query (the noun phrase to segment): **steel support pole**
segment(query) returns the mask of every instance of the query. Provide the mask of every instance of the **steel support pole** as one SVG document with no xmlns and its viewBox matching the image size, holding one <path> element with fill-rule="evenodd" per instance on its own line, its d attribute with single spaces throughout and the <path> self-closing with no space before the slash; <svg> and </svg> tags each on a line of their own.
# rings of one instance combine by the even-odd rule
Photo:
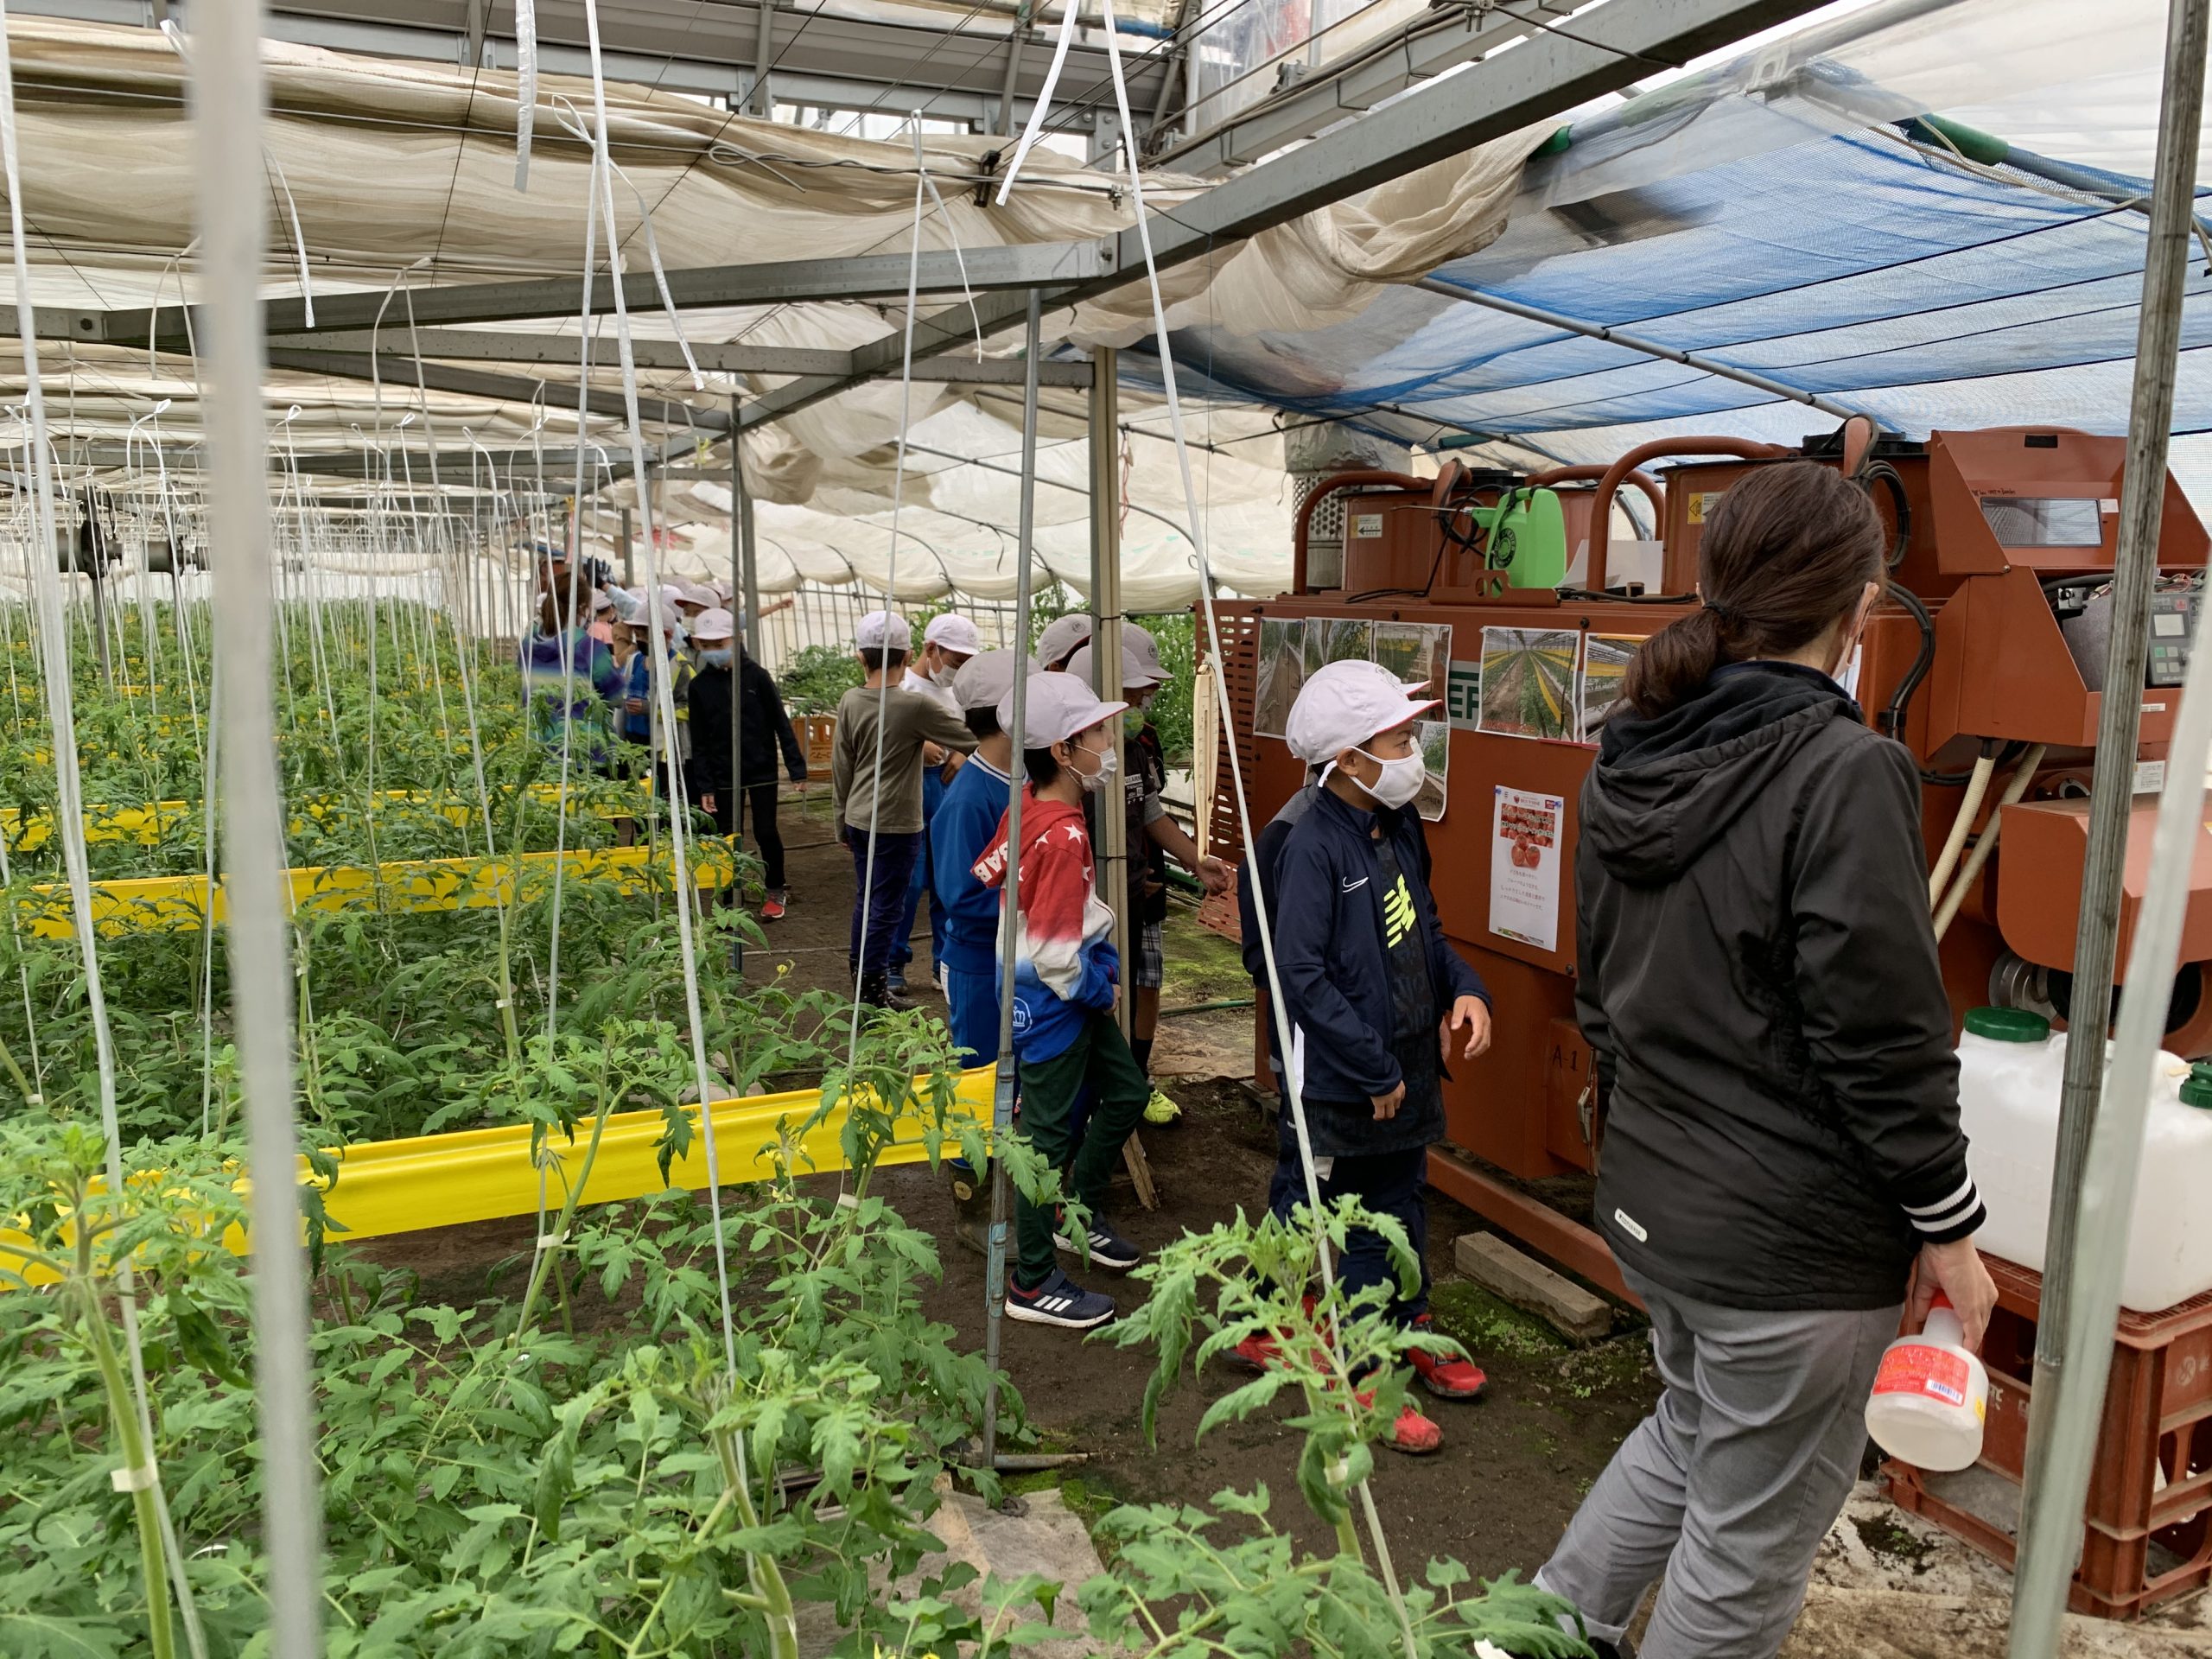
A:
<svg viewBox="0 0 2212 1659">
<path fill-rule="evenodd" d="M 742 733 L 743 668 L 750 644 L 744 628 L 734 630 L 730 696 L 731 764 L 729 809 L 733 828 L 729 841 L 734 855 L 744 843 L 743 812 L 745 804 Z M 729 487 L 731 497 L 729 525 L 732 609 L 738 608 L 744 580 L 741 445 L 736 429 L 739 399 L 733 394 L 728 404 L 731 420 Z M 732 969 L 741 975 L 743 969 L 743 943 L 741 935 L 733 932 L 731 947 Z M 728 898 L 734 906 L 741 901 L 741 887 L 734 878 Z M 767 33 L 768 0 L 761 0 L 764 41 Z"/>
<path fill-rule="evenodd" d="M 982 1432 L 982 1465 L 986 1471 L 995 1467 L 999 1364 L 1007 1274 L 1009 1193 L 1004 1159 L 996 1149 L 1011 1133 L 1017 1073 L 1013 1048 L 1014 984 L 1016 969 L 1016 931 L 1009 926 L 1001 928 L 999 976 L 1001 1004 L 992 1132 L 991 1216 L 987 1241 L 987 1372 Z M 1027 307 L 1025 361 L 1031 370 L 1024 389 L 1021 478 L 1020 492 L 1016 607 L 1016 639 L 1027 639 L 1031 609 L 1039 393 L 1035 367 L 1041 354 L 1041 296 L 1032 289 Z M 1009 777 L 1007 832 L 1009 854 L 1001 902 L 1003 913 L 1018 914 L 1023 785 L 1026 781 L 1020 735 L 1027 707 L 1027 674 L 1016 672 L 1011 697 L 1015 746 Z"/>
<path fill-rule="evenodd" d="M 2148 607 L 2155 576 L 2188 266 L 2210 0 L 2171 0 L 2115 563 L 2113 615 L 2093 779 L 2057 1147 L 2035 1360 L 2011 1653 L 2017 1659 L 2051 1654 L 2080 1543 L 2088 1471 L 2056 1460 L 2056 1427 L 2080 1408 L 2066 1402 L 2069 1386 L 2101 1398 L 2105 1375 L 2067 1377 L 2067 1355 L 2083 1352 L 2084 1321 L 2101 1321 L 2107 1361 L 2113 1308 L 2101 1303 L 2075 1308 L 2073 1297 L 2084 1179 L 2104 1081 L 2109 988 L 2113 984 L 2147 645 Z"/>
<path fill-rule="evenodd" d="M 1122 605 L 1119 548 L 1120 498 L 1116 353 L 1103 348 L 1095 354 L 1093 383 L 1089 403 L 1089 428 L 1093 690 L 1104 701 L 1116 701 L 1122 696 Z M 1114 944 L 1124 965 L 1132 963 L 1131 869 L 1137 850 L 1128 844 L 1127 816 L 1117 801 L 1102 804 L 1098 817 L 1103 892 L 1114 914 Z M 1117 1003 L 1117 1017 L 1125 1038 L 1132 1033 L 1134 995 L 1126 987 Z M 1126 780 L 1128 760 L 1122 724 L 1117 718 L 1111 728 L 1121 777 Z"/>
<path fill-rule="evenodd" d="M 1020 0 L 1008 35 L 1007 54 L 996 120 L 996 135 L 1010 137 L 1016 132 L 1014 109 L 1020 68 L 1031 16 L 1029 0 Z"/>
<path fill-rule="evenodd" d="M 772 120 L 774 113 L 771 74 L 773 60 L 774 0 L 757 0 L 757 30 L 754 48 L 754 74 L 747 101 L 748 112 L 761 120 Z"/>
<path fill-rule="evenodd" d="M 619 528 L 622 543 L 622 563 L 625 588 L 634 588 L 632 510 L 626 505 L 620 509 Z"/>
</svg>

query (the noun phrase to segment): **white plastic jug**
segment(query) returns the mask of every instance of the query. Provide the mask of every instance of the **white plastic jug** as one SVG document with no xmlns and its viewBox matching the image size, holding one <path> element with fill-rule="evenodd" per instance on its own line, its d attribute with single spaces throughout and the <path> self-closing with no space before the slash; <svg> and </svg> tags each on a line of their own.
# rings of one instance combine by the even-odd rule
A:
<svg viewBox="0 0 2212 1659">
<path fill-rule="evenodd" d="M 1939 1473 L 1969 1468 L 1980 1456 L 1986 1409 L 1987 1375 L 1981 1361 L 1964 1346 L 1962 1325 L 1948 1300 L 1939 1291 L 1922 1333 L 1897 1339 L 1885 1351 L 1865 1415 L 1868 1433 L 1887 1453 L 1916 1468 Z"/>
<path fill-rule="evenodd" d="M 2040 1016 L 2018 1010 L 1979 1008 L 1968 1012 L 1959 1046 L 1961 1121 L 1970 1142 L 1969 1164 L 1989 1215 L 1975 1242 L 1988 1253 L 2039 1272 L 2044 1270 L 2066 1044 Z M 2154 1077 L 2122 1287 L 2123 1306 L 2155 1313 L 2212 1289 L 2212 1064 L 2196 1068 L 2173 1054 L 2161 1053 Z"/>
</svg>

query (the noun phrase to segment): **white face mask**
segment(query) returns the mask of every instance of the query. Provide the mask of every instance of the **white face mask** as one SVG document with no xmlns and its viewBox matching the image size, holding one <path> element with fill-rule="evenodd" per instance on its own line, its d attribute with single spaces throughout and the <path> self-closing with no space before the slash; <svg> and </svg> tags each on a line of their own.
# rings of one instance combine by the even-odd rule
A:
<svg viewBox="0 0 2212 1659">
<path fill-rule="evenodd" d="M 1092 772 L 1077 772 L 1085 793 L 1096 793 L 1103 791 L 1117 773 L 1119 759 L 1113 749 L 1100 751 L 1078 748 L 1078 752 L 1088 753 L 1098 763 L 1098 769 Z"/>
<path fill-rule="evenodd" d="M 1382 805 L 1395 808 L 1404 806 L 1416 797 L 1427 778 L 1425 760 L 1420 751 L 1395 759 L 1383 759 L 1362 749 L 1354 751 L 1378 765 L 1382 774 L 1375 783 L 1360 786 Z"/>
</svg>

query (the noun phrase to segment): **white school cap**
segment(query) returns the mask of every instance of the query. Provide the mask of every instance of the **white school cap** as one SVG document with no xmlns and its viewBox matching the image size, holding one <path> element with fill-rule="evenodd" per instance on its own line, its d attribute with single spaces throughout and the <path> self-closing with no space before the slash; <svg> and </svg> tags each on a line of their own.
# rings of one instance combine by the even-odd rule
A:
<svg viewBox="0 0 2212 1659">
<path fill-rule="evenodd" d="M 1122 648 L 1125 653 L 1134 653 L 1145 668 L 1154 683 L 1164 683 L 1168 677 L 1160 664 L 1156 640 L 1150 632 L 1136 624 L 1125 620 L 1122 628 Z"/>
<path fill-rule="evenodd" d="M 727 641 L 734 637 L 734 619 L 728 610 L 717 607 L 704 611 L 691 621 L 689 629 L 691 639 L 701 643 Z"/>
<path fill-rule="evenodd" d="M 910 626 L 904 619 L 887 611 L 879 610 L 864 615 L 857 625 L 855 640 L 857 648 L 862 650 L 881 650 L 905 652 L 911 650 L 912 638 Z"/>
<path fill-rule="evenodd" d="M 944 651 L 972 657 L 983 650 L 981 636 L 972 620 L 958 613 L 946 613 L 931 620 L 925 630 L 924 645 L 936 645 Z"/>
<path fill-rule="evenodd" d="M 1300 690 L 1287 722 L 1287 740 L 1293 753 L 1312 766 L 1330 762 L 1341 750 L 1363 747 L 1380 733 L 1397 728 L 1440 706 L 1438 700 L 1419 697 L 1420 686 L 1408 686 L 1379 664 L 1348 659 L 1327 664 L 1313 674 Z"/>
<path fill-rule="evenodd" d="M 1086 613 L 1071 613 L 1055 620 L 1043 630 L 1038 639 L 1036 655 L 1042 663 L 1049 665 L 1062 660 L 1090 638 L 1092 631 L 1091 617 Z"/>
<path fill-rule="evenodd" d="M 1163 677 L 1155 664 L 1147 666 L 1139 653 L 1125 645 L 1122 653 L 1122 684 L 1127 689 L 1142 689 L 1160 684 Z M 1070 660 L 1065 672 L 1088 683 L 1091 682 L 1094 657 L 1094 643 L 1085 643 Z"/>
<path fill-rule="evenodd" d="M 1044 749 L 1119 715 L 1128 705 L 1122 702 L 1100 701 L 1085 682 L 1071 674 L 1038 672 L 1027 679 L 1022 729 L 1015 728 L 1012 689 L 1001 699 L 996 710 L 1001 728 L 1013 735 L 1018 749 Z"/>
<path fill-rule="evenodd" d="M 711 588 L 702 585 L 693 584 L 683 587 L 679 591 L 679 602 L 713 609 L 720 604 L 720 595 Z"/>
<path fill-rule="evenodd" d="M 1042 672 L 1034 658 L 1026 658 L 1010 651 L 992 651 L 973 656 L 955 672 L 950 687 L 956 702 L 963 712 L 977 708 L 995 708 L 1009 696 L 1018 670 L 1033 675 Z"/>
</svg>

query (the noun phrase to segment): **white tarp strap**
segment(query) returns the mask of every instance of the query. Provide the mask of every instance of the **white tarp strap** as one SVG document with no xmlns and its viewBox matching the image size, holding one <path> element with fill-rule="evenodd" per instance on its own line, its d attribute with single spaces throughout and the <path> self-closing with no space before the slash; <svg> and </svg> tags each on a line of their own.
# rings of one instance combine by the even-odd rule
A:
<svg viewBox="0 0 2212 1659">
<path fill-rule="evenodd" d="M 534 0 L 516 0 L 515 26 L 518 56 L 515 189 L 526 194 L 537 90 L 537 49 Z"/>
<path fill-rule="evenodd" d="M 1072 42 L 1078 0 L 1065 0 L 1061 25 L 1046 77 L 1033 104 L 1032 112 L 1007 168 L 995 200 L 997 206 L 1005 207 L 1020 167 L 1039 137 Z"/>
</svg>

